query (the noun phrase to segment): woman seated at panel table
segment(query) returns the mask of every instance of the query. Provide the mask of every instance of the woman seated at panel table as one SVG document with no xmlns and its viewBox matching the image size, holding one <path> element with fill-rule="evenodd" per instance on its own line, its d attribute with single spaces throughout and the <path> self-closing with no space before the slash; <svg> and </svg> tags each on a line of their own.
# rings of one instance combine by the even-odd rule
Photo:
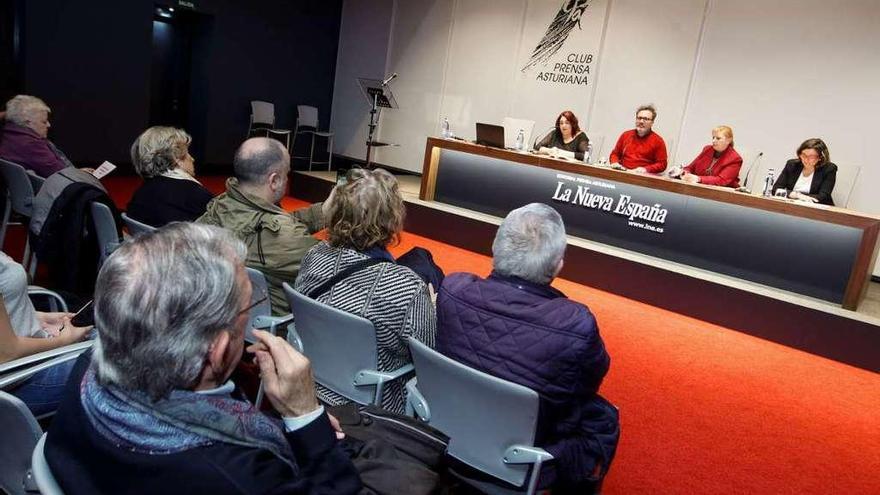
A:
<svg viewBox="0 0 880 495">
<path fill-rule="evenodd" d="M 682 180 L 688 182 L 729 187 L 734 188 L 739 187 L 739 173 L 743 162 L 742 158 L 734 148 L 733 135 L 732 129 L 727 126 L 718 126 L 712 130 L 712 144 L 705 146 L 698 156 L 688 165 L 683 169 Z"/>
<path fill-rule="evenodd" d="M 144 183 L 134 194 L 127 207 L 127 214 L 132 218 L 153 227 L 161 227 L 173 221 L 193 221 L 205 213 L 207 204 L 214 196 L 195 178 L 194 160 L 189 153 L 191 138 L 184 130 L 171 127 L 155 126 L 146 130 L 136 139 L 131 148 L 131 157 L 136 172 L 144 179 Z"/>
<path fill-rule="evenodd" d="M 826 144 L 820 138 L 811 138 L 803 142 L 798 148 L 796 153 L 798 158 L 789 160 L 773 186 L 774 193 L 779 189 L 787 190 L 789 198 L 829 205 L 834 205 L 831 195 L 836 181 L 837 166 L 830 161 L 830 153 Z"/>
<path fill-rule="evenodd" d="M 585 133 L 579 128 L 578 119 L 569 109 L 559 114 L 556 120 L 555 129 L 549 133 L 540 141 L 534 144 L 534 149 L 543 154 L 557 155 L 558 150 L 566 151 L 574 154 L 574 158 L 578 160 L 582 160 L 588 148 L 589 140 Z"/>
</svg>

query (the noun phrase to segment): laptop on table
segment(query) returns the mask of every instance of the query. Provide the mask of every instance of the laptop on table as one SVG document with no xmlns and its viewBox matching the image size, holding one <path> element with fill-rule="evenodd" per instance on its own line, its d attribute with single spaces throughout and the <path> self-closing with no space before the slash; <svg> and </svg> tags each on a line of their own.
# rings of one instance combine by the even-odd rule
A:
<svg viewBox="0 0 880 495">
<path fill-rule="evenodd" d="M 504 149 L 505 148 L 504 131 L 504 126 L 484 123 L 476 123 L 476 143 L 482 145 Z"/>
</svg>

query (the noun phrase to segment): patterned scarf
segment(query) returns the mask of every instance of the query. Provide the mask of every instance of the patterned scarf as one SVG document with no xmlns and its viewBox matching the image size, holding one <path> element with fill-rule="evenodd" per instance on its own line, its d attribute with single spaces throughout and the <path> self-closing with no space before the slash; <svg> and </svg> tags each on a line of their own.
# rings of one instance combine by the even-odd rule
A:
<svg viewBox="0 0 880 495">
<path fill-rule="evenodd" d="M 124 391 L 112 385 L 104 386 L 97 382 L 94 370 L 90 368 L 81 382 L 81 401 L 90 422 L 103 437 L 119 447 L 143 454 L 158 455 L 175 453 L 220 442 L 267 450 L 286 463 L 298 474 L 298 468 L 279 421 L 272 419 L 256 410 L 249 402 L 235 399 L 227 395 L 206 395 L 190 391 L 174 390 L 169 397 L 153 402 L 143 393 Z"/>
</svg>

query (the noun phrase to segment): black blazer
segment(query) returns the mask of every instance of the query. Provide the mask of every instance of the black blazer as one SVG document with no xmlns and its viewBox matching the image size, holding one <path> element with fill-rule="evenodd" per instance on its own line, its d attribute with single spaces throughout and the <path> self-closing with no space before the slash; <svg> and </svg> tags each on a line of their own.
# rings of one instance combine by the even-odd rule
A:
<svg viewBox="0 0 880 495">
<path fill-rule="evenodd" d="M 810 196 L 817 199 L 819 203 L 829 205 L 834 205 L 831 195 L 835 185 L 836 180 L 837 166 L 833 163 L 829 162 L 821 166 L 816 168 L 813 175 L 809 195 Z M 777 179 L 773 187 L 774 191 L 779 188 L 783 188 L 791 191 L 800 176 L 803 169 L 803 165 L 799 159 L 792 159 L 787 162 L 782 172 Z"/>
</svg>

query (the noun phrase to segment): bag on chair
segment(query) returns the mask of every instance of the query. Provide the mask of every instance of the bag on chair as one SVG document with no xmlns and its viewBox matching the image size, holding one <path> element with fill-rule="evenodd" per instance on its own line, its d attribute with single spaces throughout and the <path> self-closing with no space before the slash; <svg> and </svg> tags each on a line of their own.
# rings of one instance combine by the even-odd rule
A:
<svg viewBox="0 0 880 495">
<path fill-rule="evenodd" d="M 428 425 L 410 417 L 390 412 L 375 406 L 360 406 L 353 403 L 328 408 L 328 412 L 338 419 L 345 434 L 344 445 L 360 475 L 364 486 L 361 494 L 430 494 L 437 490 L 443 468 L 444 456 L 448 443 L 448 437 Z"/>
</svg>

